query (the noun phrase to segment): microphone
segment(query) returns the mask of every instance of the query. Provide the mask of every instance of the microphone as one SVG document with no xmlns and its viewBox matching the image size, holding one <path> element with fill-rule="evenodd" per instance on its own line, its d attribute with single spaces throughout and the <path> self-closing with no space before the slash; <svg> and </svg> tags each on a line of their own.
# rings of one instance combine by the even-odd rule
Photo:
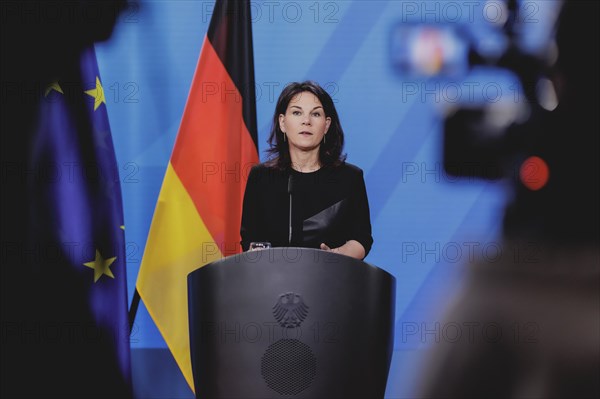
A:
<svg viewBox="0 0 600 399">
<path fill-rule="evenodd" d="M 291 173 L 288 178 L 288 184 L 289 206 L 289 234 L 288 241 L 291 246 L 292 234 L 292 196 L 294 185 L 294 181 L 293 176 Z"/>
</svg>

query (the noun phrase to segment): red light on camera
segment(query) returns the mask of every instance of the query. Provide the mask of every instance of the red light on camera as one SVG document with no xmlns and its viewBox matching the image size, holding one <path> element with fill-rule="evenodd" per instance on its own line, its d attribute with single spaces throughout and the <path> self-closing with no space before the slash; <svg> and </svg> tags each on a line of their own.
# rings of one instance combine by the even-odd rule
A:
<svg viewBox="0 0 600 399">
<path fill-rule="evenodd" d="M 539 190 L 545 186 L 549 179 L 549 168 L 546 162 L 542 158 L 535 156 L 531 156 L 523 162 L 520 168 L 520 180 L 524 186 L 533 191 Z"/>
</svg>

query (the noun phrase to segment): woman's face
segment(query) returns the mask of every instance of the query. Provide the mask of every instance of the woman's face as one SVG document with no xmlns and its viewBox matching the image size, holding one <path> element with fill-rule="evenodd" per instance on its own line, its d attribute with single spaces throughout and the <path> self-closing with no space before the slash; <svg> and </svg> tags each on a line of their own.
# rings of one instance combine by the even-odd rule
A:
<svg viewBox="0 0 600 399">
<path fill-rule="evenodd" d="M 285 115 L 280 113 L 279 118 L 280 129 L 286 134 L 290 150 L 296 148 L 305 151 L 312 150 L 319 147 L 324 135 L 327 133 L 331 122 L 331 118 L 325 116 L 324 110 L 319 98 L 310 92 L 301 92 L 294 96 L 289 103 Z"/>
</svg>

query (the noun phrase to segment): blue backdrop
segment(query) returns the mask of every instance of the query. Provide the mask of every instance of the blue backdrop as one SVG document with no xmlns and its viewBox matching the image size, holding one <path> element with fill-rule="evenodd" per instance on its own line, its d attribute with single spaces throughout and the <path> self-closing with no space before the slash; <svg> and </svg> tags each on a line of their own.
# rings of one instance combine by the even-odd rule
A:
<svg viewBox="0 0 600 399">
<path fill-rule="evenodd" d="M 418 366 L 427 345 L 444 333 L 436 324 L 441 308 L 461 282 L 460 266 L 473 257 L 493 259 L 503 255 L 497 242 L 501 229 L 501 216 L 508 197 L 507 183 L 456 179 L 444 173 L 441 162 L 442 129 L 445 110 L 463 103 L 495 103 L 514 100 L 520 96 L 515 77 L 504 71 L 479 68 L 466 73 L 466 63 L 450 53 L 443 56 L 456 61 L 457 70 L 441 79 L 422 79 L 399 68 L 397 61 L 409 49 L 398 34 L 398 27 L 424 23 L 467 32 L 478 47 L 493 54 L 504 44 L 496 28 L 507 15 L 500 2 L 364 1 L 269 1 L 252 3 L 259 139 L 259 149 L 262 160 L 277 96 L 288 81 L 317 80 L 333 96 L 346 134 L 348 161 L 364 169 L 370 204 L 375 243 L 366 261 L 392 273 L 397 278 L 396 339 L 387 397 L 410 397 L 418 372 Z M 149 227 L 213 7 L 214 1 L 152 1 L 132 5 L 120 18 L 112 38 L 96 47 L 122 183 L 127 244 L 128 290 L 131 301 Z M 192 397 L 147 312 L 141 304 L 131 338 L 135 390 L 139 397 Z M 520 15 L 528 31 L 522 44 L 533 51 L 546 39 L 549 18 L 556 9 L 554 2 L 528 2 L 521 2 Z"/>
</svg>

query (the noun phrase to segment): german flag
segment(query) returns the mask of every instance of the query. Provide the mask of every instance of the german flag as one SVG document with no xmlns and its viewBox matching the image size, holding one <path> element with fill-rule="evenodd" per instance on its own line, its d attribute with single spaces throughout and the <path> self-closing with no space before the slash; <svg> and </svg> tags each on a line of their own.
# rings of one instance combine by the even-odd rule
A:
<svg viewBox="0 0 600 399">
<path fill-rule="evenodd" d="M 187 275 L 198 267 L 241 251 L 239 231 L 244 190 L 250 168 L 258 161 L 253 53 L 250 6 L 249 1 L 217 0 L 195 73 L 170 161 L 168 165 L 152 221 L 137 281 L 137 291 L 166 342 L 190 387 L 194 389 L 191 365 L 188 326 Z"/>
</svg>

